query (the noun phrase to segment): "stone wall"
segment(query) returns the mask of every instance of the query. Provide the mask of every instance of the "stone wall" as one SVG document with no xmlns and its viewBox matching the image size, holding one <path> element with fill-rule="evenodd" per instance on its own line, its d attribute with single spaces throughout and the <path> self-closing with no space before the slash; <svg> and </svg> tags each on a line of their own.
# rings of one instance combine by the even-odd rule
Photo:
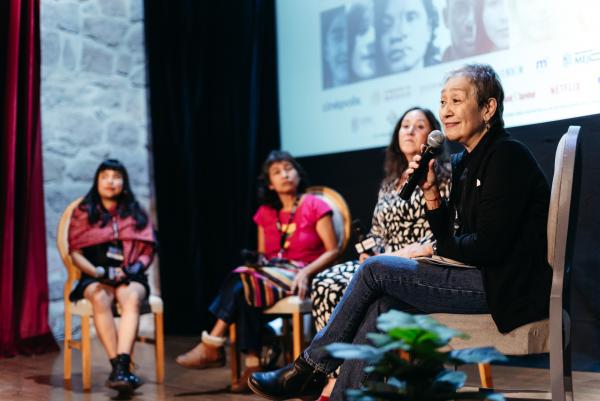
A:
<svg viewBox="0 0 600 401">
<path fill-rule="evenodd" d="M 51 327 L 57 339 L 63 337 L 63 285 L 67 274 L 55 246 L 57 225 L 60 215 L 69 202 L 86 193 L 91 186 L 94 172 L 99 163 L 107 157 L 119 158 L 128 168 L 134 192 L 144 207 L 149 210 L 151 195 L 151 184 L 149 163 L 147 103 L 143 15 L 143 0 L 41 0 L 41 44 L 42 78 L 41 96 L 45 202 L 48 254 L 48 275 L 51 301 L 50 314 Z"/>
</svg>

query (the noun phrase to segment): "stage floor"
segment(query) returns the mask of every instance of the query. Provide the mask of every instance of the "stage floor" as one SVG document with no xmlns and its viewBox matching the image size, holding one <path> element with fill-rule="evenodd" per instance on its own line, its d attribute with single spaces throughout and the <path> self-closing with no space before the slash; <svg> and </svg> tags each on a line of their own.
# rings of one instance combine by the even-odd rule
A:
<svg viewBox="0 0 600 401">
<path fill-rule="evenodd" d="M 97 340 L 93 340 L 92 375 L 92 390 L 88 393 L 82 393 L 79 352 L 74 350 L 72 389 L 64 389 L 62 376 L 63 368 L 62 352 L 30 357 L 21 356 L 8 359 L 0 359 L 0 399 L 4 401 L 73 400 L 94 401 L 98 400 L 117 399 L 115 392 L 103 386 L 110 369 L 105 355 Z M 137 344 L 135 351 L 136 362 L 139 366 L 136 372 L 145 379 L 145 384 L 137 390 L 131 400 L 157 401 L 170 400 L 193 401 L 199 400 L 214 401 L 234 400 L 257 401 L 263 399 L 253 395 L 236 395 L 228 392 L 230 373 L 228 367 L 206 370 L 187 370 L 174 363 L 175 356 L 187 350 L 195 343 L 196 339 L 187 337 L 166 337 L 166 372 L 165 383 L 161 385 L 155 384 L 153 346 L 145 344 Z M 495 385 L 499 388 L 514 388 L 536 390 L 545 390 L 549 388 L 549 372 L 545 369 L 522 368 L 495 366 L 493 372 Z M 600 401 L 600 373 L 574 372 L 575 401 Z M 468 385 L 477 386 L 478 378 L 475 369 L 468 369 L 469 380 Z"/>
</svg>

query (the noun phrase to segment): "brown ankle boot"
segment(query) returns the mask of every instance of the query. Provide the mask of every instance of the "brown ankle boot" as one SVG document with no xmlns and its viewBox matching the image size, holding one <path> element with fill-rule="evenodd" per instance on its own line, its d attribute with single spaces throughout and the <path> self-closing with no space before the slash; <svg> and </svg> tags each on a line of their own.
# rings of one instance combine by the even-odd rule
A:
<svg viewBox="0 0 600 401">
<path fill-rule="evenodd" d="M 237 382 L 232 383 L 231 388 L 231 392 L 236 393 L 247 393 L 251 392 L 251 391 L 248 385 L 248 380 L 251 374 L 257 372 L 261 372 L 262 370 L 260 366 L 254 367 L 248 367 L 246 368 Z"/>
<path fill-rule="evenodd" d="M 215 346 L 209 345 L 203 342 L 201 342 L 191 350 L 184 354 L 180 355 L 176 358 L 176 362 L 183 367 L 195 369 L 202 369 L 220 367 L 225 366 L 225 354 L 223 346 Z"/>
</svg>

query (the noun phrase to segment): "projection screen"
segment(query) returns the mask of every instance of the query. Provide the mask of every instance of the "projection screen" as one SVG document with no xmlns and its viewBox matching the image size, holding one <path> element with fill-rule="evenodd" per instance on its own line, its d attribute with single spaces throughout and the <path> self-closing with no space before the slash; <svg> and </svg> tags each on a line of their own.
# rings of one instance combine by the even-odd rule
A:
<svg viewBox="0 0 600 401">
<path fill-rule="evenodd" d="M 428 107 L 437 114 L 440 90 L 448 72 L 467 63 L 489 63 L 500 74 L 506 93 L 504 117 L 508 127 L 600 113 L 600 25 L 596 20 L 600 10 L 600 2 L 591 0 L 374 0 L 278 0 L 276 4 L 279 103 L 282 147 L 296 156 L 304 156 L 340 152 L 384 146 L 388 143 L 392 128 L 404 110 L 415 105 Z"/>
</svg>

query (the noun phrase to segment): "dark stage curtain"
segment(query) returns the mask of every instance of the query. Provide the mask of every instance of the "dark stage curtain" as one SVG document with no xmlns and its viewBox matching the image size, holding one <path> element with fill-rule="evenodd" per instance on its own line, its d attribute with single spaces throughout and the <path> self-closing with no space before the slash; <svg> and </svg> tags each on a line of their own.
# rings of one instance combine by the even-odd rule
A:
<svg viewBox="0 0 600 401">
<path fill-rule="evenodd" d="M 159 226 L 161 286 L 165 307 L 166 331 L 176 334 L 194 334 L 213 322 L 207 308 L 228 272 L 241 262 L 240 248 L 256 248 L 256 229 L 251 219 L 256 207 L 255 186 L 260 164 L 270 149 L 279 147 L 276 87 L 274 1 L 252 0 L 212 1 L 183 0 L 172 2 L 161 0 L 146 0 L 145 17 L 153 156 Z"/>
<path fill-rule="evenodd" d="M 48 295 L 41 143 L 40 120 L 40 92 L 39 0 L 7 0 L 0 5 L 0 55 L 4 61 L 0 62 L 0 76 L 3 83 L 0 94 L 0 207 L 0 357 L 12 356 L 18 353 L 30 354 L 58 349 L 48 327 Z"/>
</svg>

